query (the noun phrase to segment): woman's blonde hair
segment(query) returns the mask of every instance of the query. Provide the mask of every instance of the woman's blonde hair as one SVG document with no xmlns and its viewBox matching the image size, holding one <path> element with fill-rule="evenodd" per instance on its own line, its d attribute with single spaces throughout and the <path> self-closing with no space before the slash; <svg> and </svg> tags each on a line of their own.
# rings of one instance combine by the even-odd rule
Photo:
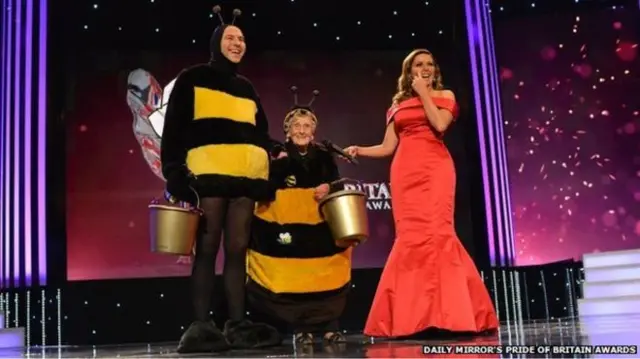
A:
<svg viewBox="0 0 640 359">
<path fill-rule="evenodd" d="M 425 49 L 416 49 L 409 53 L 402 63 L 402 71 L 397 83 L 397 91 L 392 100 L 393 104 L 396 104 L 415 96 L 412 86 L 411 69 L 415 58 L 419 55 L 423 54 L 430 55 L 433 59 L 435 70 L 432 87 L 436 90 L 441 90 L 443 87 L 442 78 L 439 65 L 431 52 Z"/>
</svg>

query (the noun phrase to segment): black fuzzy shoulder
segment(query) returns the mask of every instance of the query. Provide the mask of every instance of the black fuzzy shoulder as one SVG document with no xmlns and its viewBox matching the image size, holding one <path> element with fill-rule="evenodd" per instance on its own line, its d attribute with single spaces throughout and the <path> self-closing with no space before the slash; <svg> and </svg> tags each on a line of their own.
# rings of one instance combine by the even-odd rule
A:
<svg viewBox="0 0 640 359">
<path fill-rule="evenodd" d="M 246 87 L 246 91 L 251 94 L 253 100 L 257 102 L 258 104 L 260 101 L 260 97 L 257 90 L 256 89 L 252 82 L 246 77 L 242 75 L 238 74 L 236 76 L 237 81 L 242 85 L 239 86 Z"/>
<path fill-rule="evenodd" d="M 198 82 L 197 79 L 202 77 L 203 75 L 212 72 L 212 68 L 205 63 L 201 63 L 203 64 L 198 64 L 185 68 L 178 73 L 177 79 L 183 81 L 188 81 L 188 83 L 194 85 Z"/>
</svg>

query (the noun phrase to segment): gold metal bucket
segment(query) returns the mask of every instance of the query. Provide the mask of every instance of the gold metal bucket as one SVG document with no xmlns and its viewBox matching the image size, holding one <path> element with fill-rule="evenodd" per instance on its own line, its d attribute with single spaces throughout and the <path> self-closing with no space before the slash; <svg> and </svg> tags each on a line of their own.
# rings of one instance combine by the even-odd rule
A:
<svg viewBox="0 0 640 359">
<path fill-rule="evenodd" d="M 174 203 L 160 204 L 157 200 L 149 204 L 150 216 L 150 237 L 151 251 L 161 253 L 179 255 L 191 255 L 194 249 L 199 223 L 202 212 L 198 209 L 199 205 L 195 208 L 186 208 Z"/>
<path fill-rule="evenodd" d="M 369 231 L 365 193 L 355 190 L 341 190 L 330 194 L 321 200 L 319 207 L 320 212 L 328 224 L 337 246 L 344 248 L 351 246 L 356 246 L 365 241 L 369 236 Z"/>
</svg>

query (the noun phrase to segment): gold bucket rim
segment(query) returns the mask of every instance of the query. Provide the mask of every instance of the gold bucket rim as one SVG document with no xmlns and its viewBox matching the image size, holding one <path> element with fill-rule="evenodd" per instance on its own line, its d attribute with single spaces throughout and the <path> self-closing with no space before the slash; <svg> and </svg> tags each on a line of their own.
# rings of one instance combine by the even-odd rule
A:
<svg viewBox="0 0 640 359">
<path fill-rule="evenodd" d="M 162 209 L 188 213 L 201 214 L 201 212 L 199 209 L 191 208 L 186 208 L 169 205 L 159 204 L 150 204 L 149 203 L 148 208 L 153 209 Z"/>
<path fill-rule="evenodd" d="M 355 195 L 364 197 L 365 193 L 361 191 L 357 190 L 342 190 L 330 194 L 326 196 L 320 201 L 319 206 L 320 208 L 324 205 L 329 201 L 335 198 L 340 197 L 347 195 Z"/>
</svg>

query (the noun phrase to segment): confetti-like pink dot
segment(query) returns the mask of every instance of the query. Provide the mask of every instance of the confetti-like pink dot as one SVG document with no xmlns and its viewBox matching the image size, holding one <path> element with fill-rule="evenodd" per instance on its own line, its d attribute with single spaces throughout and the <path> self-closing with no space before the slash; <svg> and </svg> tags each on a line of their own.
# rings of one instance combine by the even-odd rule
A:
<svg viewBox="0 0 640 359">
<path fill-rule="evenodd" d="M 637 56 L 638 52 L 638 44 L 633 44 L 630 42 L 625 41 L 621 41 L 618 45 L 616 49 L 616 54 L 621 60 L 630 62 L 634 60 Z"/>
<path fill-rule="evenodd" d="M 89 128 L 85 125 L 80 125 L 79 127 L 79 131 L 82 132 L 86 132 L 88 129 Z"/>
<path fill-rule="evenodd" d="M 627 134 L 633 134 L 637 131 L 636 126 L 633 122 L 628 122 L 624 127 L 624 132 Z"/>
<path fill-rule="evenodd" d="M 617 217 L 614 211 L 608 211 L 603 214 L 601 219 L 604 225 L 608 227 L 616 226 L 617 222 Z"/>
<path fill-rule="evenodd" d="M 133 148 L 132 150 L 131 148 L 128 152 L 131 154 L 135 153 L 134 152 Z"/>
<path fill-rule="evenodd" d="M 635 229 L 635 233 L 636 235 L 640 235 L 640 221 L 638 221 L 637 223 L 636 221 Z"/>
<path fill-rule="evenodd" d="M 546 61 L 549 61 L 554 60 L 557 54 L 556 50 L 553 47 L 547 46 L 542 49 L 540 54 L 541 54 L 542 59 Z"/>
<path fill-rule="evenodd" d="M 135 223 L 132 221 L 131 220 L 128 224 L 128 227 L 131 228 L 135 227 Z"/>
<path fill-rule="evenodd" d="M 617 21 L 613 23 L 613 28 L 617 30 L 623 29 L 622 28 L 622 23 L 618 21 Z"/>
<path fill-rule="evenodd" d="M 634 194 L 634 198 L 635 200 L 640 202 L 640 192 L 635 192 Z"/>
<path fill-rule="evenodd" d="M 501 68 L 500 75 L 501 79 L 506 79 L 504 80 L 511 79 L 513 76 L 513 71 L 507 68 Z"/>
<path fill-rule="evenodd" d="M 584 78 L 587 78 L 591 76 L 593 72 L 591 65 L 587 64 L 582 64 L 578 65 L 573 66 L 574 73 L 575 72 L 580 76 Z"/>
</svg>

